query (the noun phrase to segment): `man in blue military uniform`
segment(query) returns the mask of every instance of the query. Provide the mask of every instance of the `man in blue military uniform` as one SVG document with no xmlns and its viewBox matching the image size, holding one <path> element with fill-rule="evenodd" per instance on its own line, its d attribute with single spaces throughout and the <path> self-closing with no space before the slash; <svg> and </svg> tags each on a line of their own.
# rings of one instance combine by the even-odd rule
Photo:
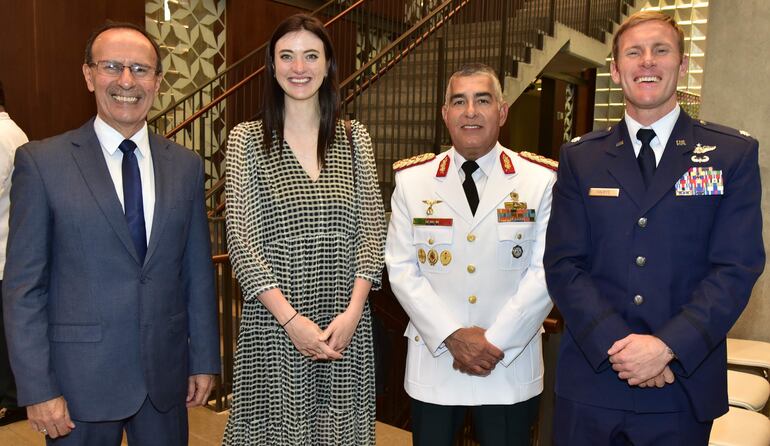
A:
<svg viewBox="0 0 770 446">
<path fill-rule="evenodd" d="M 549 293 L 566 321 L 557 372 L 554 438 L 557 445 L 633 444 L 638 445 L 707 445 L 713 419 L 727 412 L 725 336 L 741 313 L 764 266 L 757 141 L 746 133 L 690 118 L 676 102 L 676 81 L 686 73 L 687 59 L 683 54 L 683 34 L 671 17 L 656 12 L 635 13 L 619 28 L 613 43 L 612 79 L 624 89 L 626 115 L 616 126 L 578 138 L 562 147 L 544 258 Z"/>
</svg>

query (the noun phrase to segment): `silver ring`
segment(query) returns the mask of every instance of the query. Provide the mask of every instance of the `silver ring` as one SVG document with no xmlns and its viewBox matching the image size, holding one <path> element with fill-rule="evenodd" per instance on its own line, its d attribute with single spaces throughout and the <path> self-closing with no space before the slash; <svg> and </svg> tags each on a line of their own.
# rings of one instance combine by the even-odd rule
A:
<svg viewBox="0 0 770 446">
<path fill-rule="evenodd" d="M 46 434 L 47 436 L 47 430 L 46 428 L 43 428 L 39 429 L 39 432 L 43 434 Z"/>
</svg>

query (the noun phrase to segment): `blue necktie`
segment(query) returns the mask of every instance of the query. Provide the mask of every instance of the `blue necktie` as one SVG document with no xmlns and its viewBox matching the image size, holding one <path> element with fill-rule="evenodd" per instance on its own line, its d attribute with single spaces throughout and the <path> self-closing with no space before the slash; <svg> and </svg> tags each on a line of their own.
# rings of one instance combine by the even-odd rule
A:
<svg viewBox="0 0 770 446">
<path fill-rule="evenodd" d="M 656 168 L 655 156 L 650 144 L 656 135 L 653 129 L 639 129 L 636 136 L 642 143 L 641 149 L 637 158 L 637 160 L 644 183 L 645 188 L 649 187 Z"/>
<path fill-rule="evenodd" d="M 143 201 L 141 179 L 138 163 L 135 153 L 136 145 L 132 140 L 125 140 L 118 146 L 123 154 L 122 168 L 123 186 L 123 191 L 125 214 L 131 237 L 140 260 L 143 264 L 147 250 L 145 221 L 143 209 Z"/>
</svg>

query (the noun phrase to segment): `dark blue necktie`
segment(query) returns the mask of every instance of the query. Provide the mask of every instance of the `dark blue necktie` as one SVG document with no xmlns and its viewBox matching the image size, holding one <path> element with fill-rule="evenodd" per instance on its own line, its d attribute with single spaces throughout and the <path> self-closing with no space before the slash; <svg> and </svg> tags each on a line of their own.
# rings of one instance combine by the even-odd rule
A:
<svg viewBox="0 0 770 446">
<path fill-rule="evenodd" d="M 125 215 L 128 225 L 131 237 L 140 260 L 143 264 L 147 250 L 145 221 L 143 209 L 143 201 L 141 179 L 138 163 L 135 153 L 136 145 L 132 140 L 125 140 L 118 146 L 123 154 L 122 168 L 123 186 L 123 191 Z"/>
<path fill-rule="evenodd" d="M 653 129 L 639 129 L 636 136 L 642 143 L 641 149 L 637 158 L 637 160 L 644 183 L 645 188 L 649 187 L 656 168 L 655 156 L 650 144 L 656 135 Z"/>
<path fill-rule="evenodd" d="M 462 185 L 473 216 L 475 215 L 479 202 L 479 197 L 475 182 L 472 177 L 472 175 L 479 167 L 477 163 L 473 160 L 469 160 L 464 162 L 461 167 L 465 174 L 465 179 Z"/>
</svg>

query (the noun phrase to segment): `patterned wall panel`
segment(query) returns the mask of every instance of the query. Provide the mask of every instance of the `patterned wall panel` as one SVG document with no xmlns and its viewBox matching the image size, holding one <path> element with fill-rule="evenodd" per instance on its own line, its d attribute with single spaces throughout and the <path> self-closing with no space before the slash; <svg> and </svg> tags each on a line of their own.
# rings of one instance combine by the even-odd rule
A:
<svg viewBox="0 0 770 446">
<path fill-rule="evenodd" d="M 147 0 L 145 4 L 146 30 L 160 45 L 164 71 L 160 92 L 150 113 L 153 116 L 208 82 L 226 68 L 225 51 L 225 14 L 226 0 Z M 221 166 L 219 160 L 226 138 L 226 128 L 224 118 L 224 104 L 215 108 L 189 128 L 174 136 L 177 142 L 197 151 L 204 147 L 209 147 L 202 154 L 206 163 L 206 171 L 210 185 L 220 176 Z M 199 96 L 184 106 L 197 109 L 209 102 L 212 95 L 218 95 L 223 90 L 215 85 L 213 89 L 202 89 Z M 175 113 L 179 116 L 184 115 L 184 110 L 178 108 Z"/>
</svg>

